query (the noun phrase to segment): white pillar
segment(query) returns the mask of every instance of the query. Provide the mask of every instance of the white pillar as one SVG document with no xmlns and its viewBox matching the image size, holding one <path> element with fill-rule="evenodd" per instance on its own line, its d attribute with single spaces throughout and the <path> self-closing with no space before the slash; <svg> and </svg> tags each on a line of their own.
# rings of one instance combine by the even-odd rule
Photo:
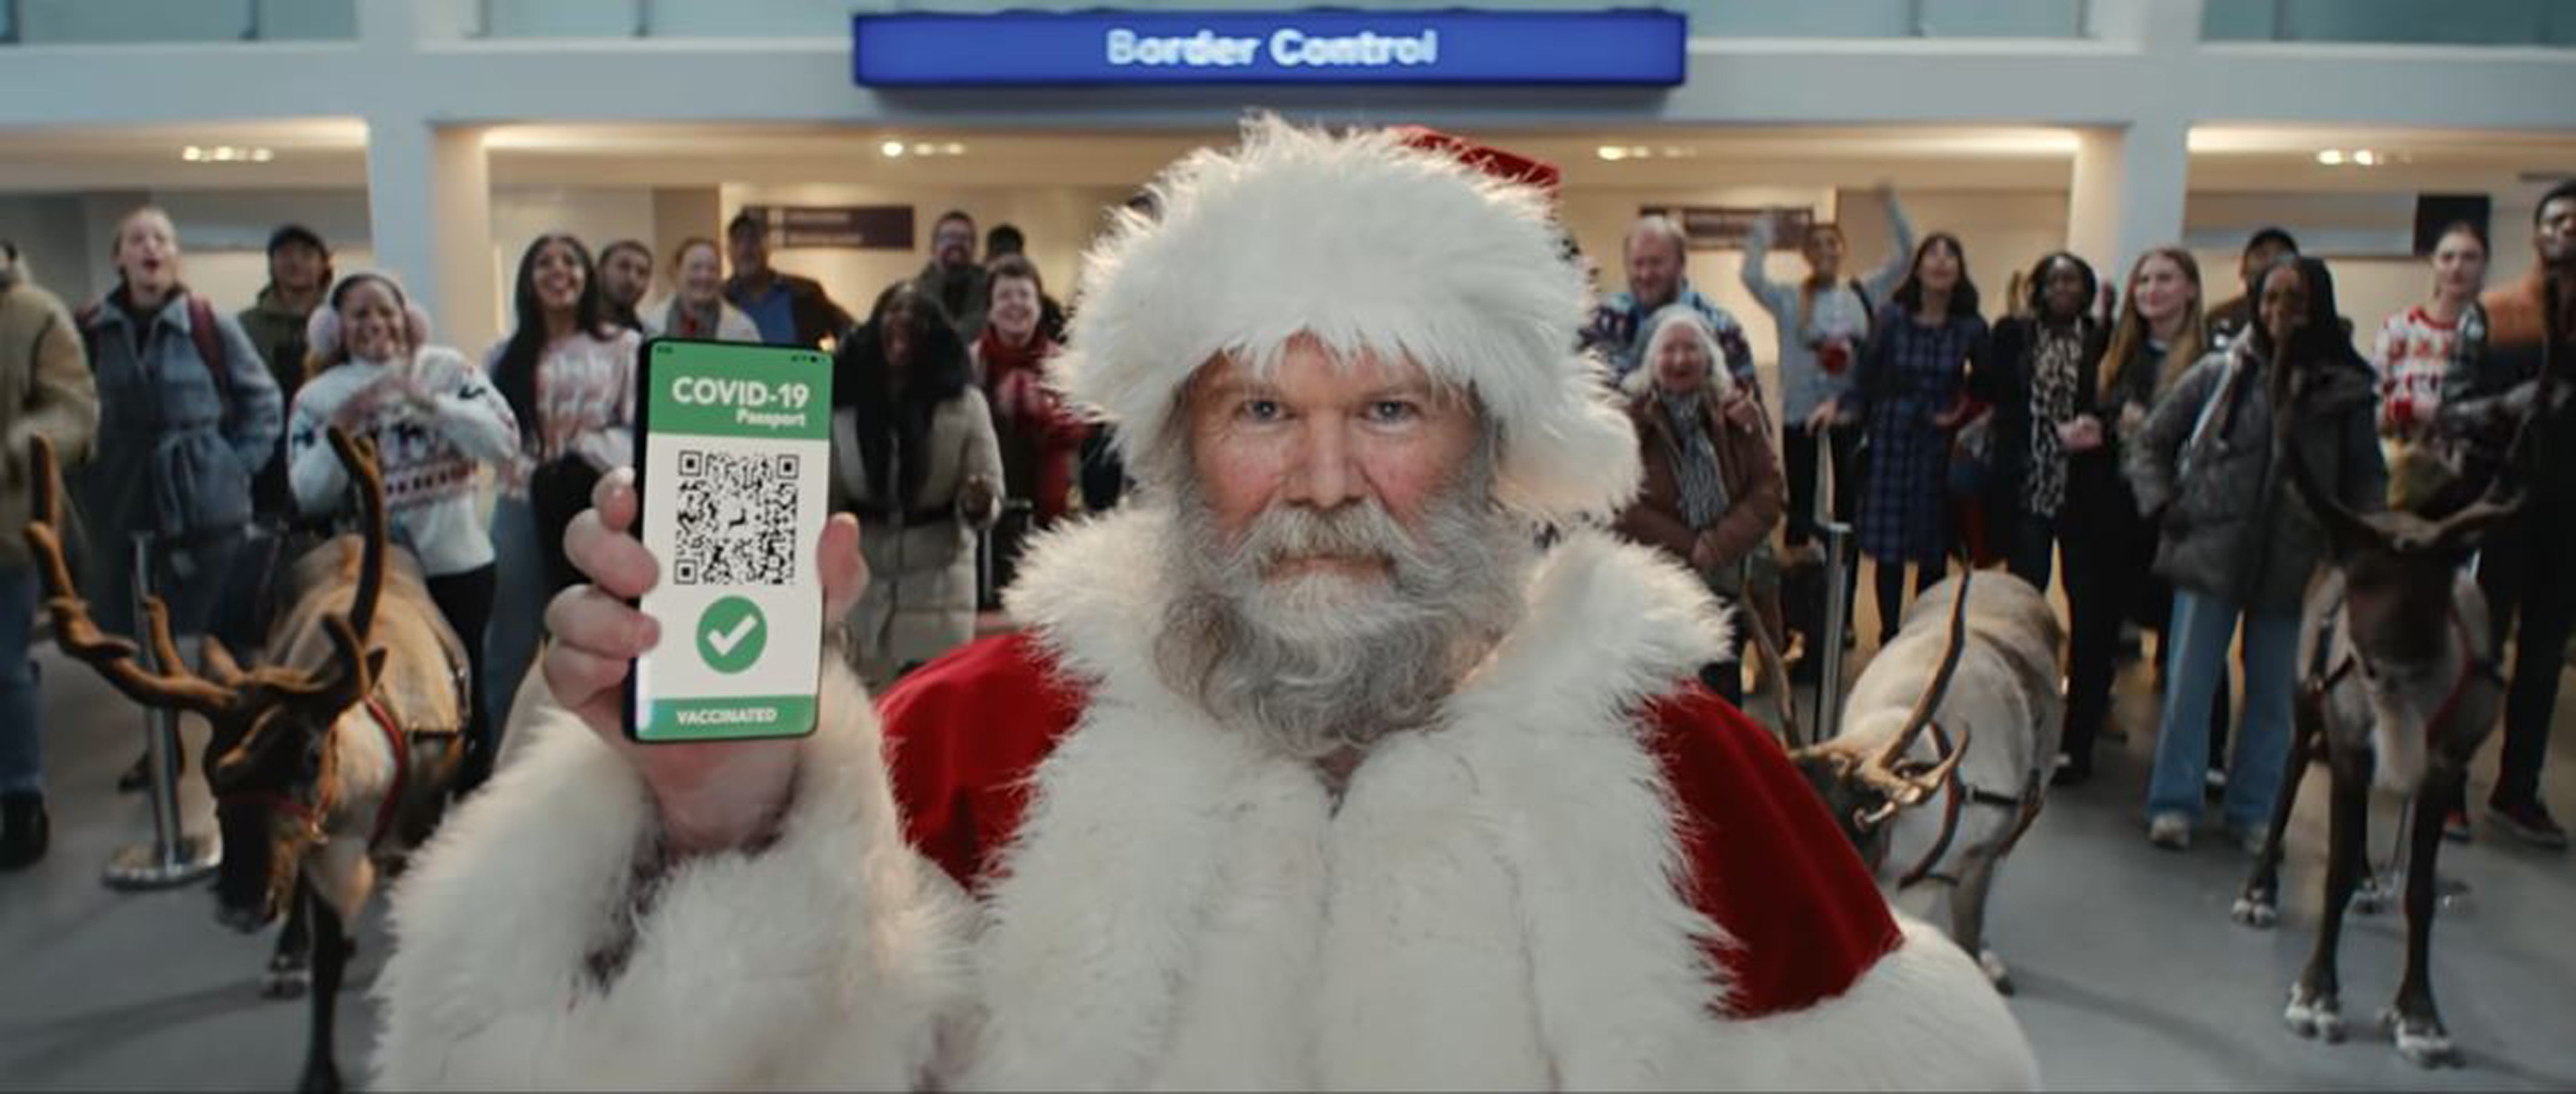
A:
<svg viewBox="0 0 2576 1094">
<path fill-rule="evenodd" d="M 481 127 L 437 126 L 418 118 L 376 118 L 369 121 L 368 173 L 371 237 L 379 265 L 398 274 L 432 316 L 437 340 L 473 353 L 496 339 L 502 327 L 499 296 L 491 252 L 490 185 Z"/>
<path fill-rule="evenodd" d="M 2182 242 L 2188 166 L 2187 125 L 2178 118 L 2144 118 L 2122 128 L 2081 129 L 2072 173 L 2067 246 L 2115 284 L 2124 277 L 2130 263 L 2148 248 Z"/>
</svg>

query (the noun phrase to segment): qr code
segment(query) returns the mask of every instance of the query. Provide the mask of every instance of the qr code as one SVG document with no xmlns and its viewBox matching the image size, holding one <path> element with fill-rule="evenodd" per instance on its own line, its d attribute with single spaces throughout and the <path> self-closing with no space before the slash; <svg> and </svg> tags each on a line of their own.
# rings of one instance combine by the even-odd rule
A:
<svg viewBox="0 0 2576 1094">
<path fill-rule="evenodd" d="M 793 454 L 737 454 L 685 449 L 678 454 L 674 527 L 676 544 L 671 577 L 677 585 L 790 585 L 795 573 L 799 459 Z"/>
</svg>

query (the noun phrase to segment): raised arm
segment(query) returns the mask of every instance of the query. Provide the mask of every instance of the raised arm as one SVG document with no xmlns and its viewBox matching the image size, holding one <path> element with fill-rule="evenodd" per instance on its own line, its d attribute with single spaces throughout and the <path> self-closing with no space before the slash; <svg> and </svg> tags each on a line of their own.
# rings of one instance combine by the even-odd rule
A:
<svg viewBox="0 0 2576 1094">
<path fill-rule="evenodd" d="M 512 458 L 519 445 L 518 426 L 507 402 L 480 369 L 448 347 L 430 347 L 421 351 L 414 363 L 415 374 L 424 378 L 424 386 L 431 399 L 436 427 L 471 458 L 479 462 L 500 463 Z"/>
<path fill-rule="evenodd" d="M 1864 291 L 1873 305 L 1882 305 L 1890 300 L 1909 269 L 1916 242 L 1915 231 L 1892 187 L 1882 185 L 1874 191 L 1881 201 L 1891 229 L 1891 252 L 1886 262 L 1862 280 Z"/>
</svg>

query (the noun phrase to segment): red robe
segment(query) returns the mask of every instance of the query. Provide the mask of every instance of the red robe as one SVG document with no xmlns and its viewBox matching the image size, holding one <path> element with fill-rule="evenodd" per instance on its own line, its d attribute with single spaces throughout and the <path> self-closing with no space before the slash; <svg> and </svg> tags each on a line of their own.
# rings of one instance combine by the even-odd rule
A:
<svg viewBox="0 0 2576 1094">
<path fill-rule="evenodd" d="M 1713 918 L 1738 945 L 1708 947 L 1734 985 L 1724 1009 L 1740 1018 L 1794 1011 L 1840 994 L 1899 942 L 1899 932 L 1864 865 L 1770 733 L 1694 681 L 1644 709 L 1655 755 L 1682 819 L 1690 869 L 1677 883 L 1696 908 Z M 911 674 L 880 701 L 896 796 L 905 816 L 907 840 L 968 891 L 978 893 L 1019 827 L 1031 773 L 1081 714 L 1085 695 L 1059 673 L 1031 635 L 1015 634 L 983 639 Z"/>
</svg>

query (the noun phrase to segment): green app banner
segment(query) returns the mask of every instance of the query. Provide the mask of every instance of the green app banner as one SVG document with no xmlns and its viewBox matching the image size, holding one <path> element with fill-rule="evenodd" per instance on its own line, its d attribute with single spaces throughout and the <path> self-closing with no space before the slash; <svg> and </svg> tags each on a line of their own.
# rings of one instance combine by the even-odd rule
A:
<svg viewBox="0 0 2576 1094">
<path fill-rule="evenodd" d="M 786 440 L 829 440 L 829 359 L 814 351 L 783 358 L 773 349 L 754 346 L 656 344 L 649 419 L 653 433 Z"/>
<path fill-rule="evenodd" d="M 644 724 L 638 727 L 638 736 L 646 740 L 704 740 L 769 737 L 809 731 L 815 724 L 817 700 L 811 695 L 696 699 L 664 699 L 653 702 Z"/>
</svg>

